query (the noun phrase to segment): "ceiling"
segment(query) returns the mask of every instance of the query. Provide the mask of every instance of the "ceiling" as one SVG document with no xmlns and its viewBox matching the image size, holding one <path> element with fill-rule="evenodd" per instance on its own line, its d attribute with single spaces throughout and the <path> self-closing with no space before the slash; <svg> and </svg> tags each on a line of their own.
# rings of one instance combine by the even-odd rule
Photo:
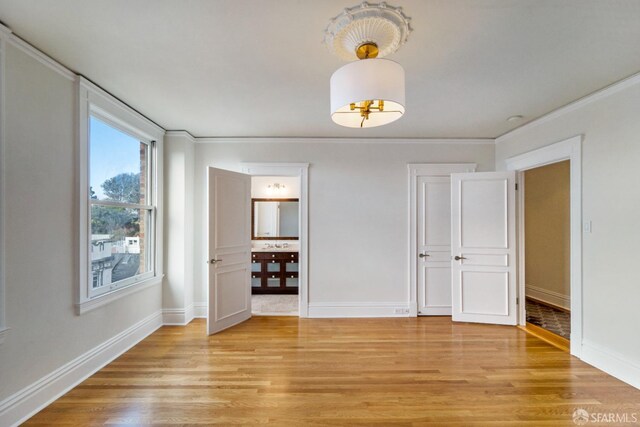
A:
<svg viewBox="0 0 640 427">
<path fill-rule="evenodd" d="M 389 5 L 402 6 L 415 28 L 406 45 L 389 57 L 405 67 L 407 89 L 405 117 L 389 125 L 371 129 L 346 129 L 332 123 L 329 112 L 329 76 L 344 63 L 330 54 L 321 43 L 327 21 L 345 8 L 358 4 L 358 0 L 26 0 L 0 0 L 0 20 L 25 40 L 78 73 L 84 75 L 165 128 L 187 130 L 196 136 L 223 137 L 328 137 L 457 138 L 494 137 L 640 70 L 640 0 L 388 0 Z M 520 122 L 506 122 L 511 115 L 525 116 Z"/>
</svg>

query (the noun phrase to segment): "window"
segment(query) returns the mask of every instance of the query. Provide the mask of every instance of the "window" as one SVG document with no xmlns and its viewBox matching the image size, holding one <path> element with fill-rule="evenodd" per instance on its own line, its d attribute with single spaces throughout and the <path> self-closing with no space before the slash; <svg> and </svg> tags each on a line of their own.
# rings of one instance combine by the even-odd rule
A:
<svg viewBox="0 0 640 427">
<path fill-rule="evenodd" d="M 153 252 L 151 244 L 154 208 L 150 197 L 151 179 L 151 154 L 153 142 L 140 140 L 106 123 L 94 115 L 91 115 L 89 125 L 89 143 L 90 163 L 89 168 L 90 184 L 88 197 L 90 202 L 90 243 L 92 282 L 92 287 L 89 291 L 91 297 L 153 276 Z"/>
<path fill-rule="evenodd" d="M 161 266 L 159 260 L 161 236 L 160 224 L 161 212 L 157 209 L 161 187 L 157 173 L 163 130 L 89 82 L 81 78 L 79 82 L 80 100 L 80 111 L 79 150 L 81 162 L 80 167 L 80 202 L 81 234 L 80 249 L 80 291 L 77 306 L 80 313 L 144 287 L 142 284 L 152 285 L 160 282 Z"/>
</svg>

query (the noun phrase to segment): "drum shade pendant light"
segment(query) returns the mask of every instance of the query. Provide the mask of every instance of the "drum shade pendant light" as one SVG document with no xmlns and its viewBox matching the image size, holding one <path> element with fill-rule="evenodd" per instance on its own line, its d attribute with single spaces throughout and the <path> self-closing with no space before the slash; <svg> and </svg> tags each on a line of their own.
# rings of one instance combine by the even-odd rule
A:
<svg viewBox="0 0 640 427">
<path fill-rule="evenodd" d="M 345 127 L 366 128 L 384 125 L 401 118 L 405 111 L 405 73 L 401 65 L 393 61 L 380 58 L 396 51 L 407 39 L 412 30 L 409 24 L 409 18 L 404 15 L 401 9 L 389 6 L 385 3 L 371 4 L 365 2 L 360 5 L 346 9 L 332 20 L 325 31 L 325 43 L 331 52 L 348 61 L 356 60 L 345 65 L 333 73 L 330 82 L 331 108 L 331 117 L 334 122 Z"/>
</svg>

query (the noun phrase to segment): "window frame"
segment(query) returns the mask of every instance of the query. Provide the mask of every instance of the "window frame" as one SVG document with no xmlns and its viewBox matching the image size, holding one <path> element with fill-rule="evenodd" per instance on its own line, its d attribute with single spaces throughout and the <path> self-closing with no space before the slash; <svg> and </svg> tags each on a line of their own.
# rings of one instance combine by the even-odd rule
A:
<svg viewBox="0 0 640 427">
<path fill-rule="evenodd" d="M 161 283 L 163 275 L 162 254 L 162 154 L 164 130 L 125 104 L 82 77 L 78 77 L 76 82 L 78 94 L 78 130 L 77 147 L 79 172 L 77 176 L 79 229 L 78 286 L 76 305 L 78 315 L 135 292 Z M 92 289 L 93 277 L 91 265 L 91 208 L 94 204 L 139 209 L 148 211 L 149 222 L 145 236 L 148 241 L 149 271 L 124 279 L 102 288 Z M 128 135 L 147 145 L 147 202 L 143 204 L 134 204 L 106 201 L 93 202 L 90 195 L 90 122 L 92 116 L 111 127 Z"/>
</svg>

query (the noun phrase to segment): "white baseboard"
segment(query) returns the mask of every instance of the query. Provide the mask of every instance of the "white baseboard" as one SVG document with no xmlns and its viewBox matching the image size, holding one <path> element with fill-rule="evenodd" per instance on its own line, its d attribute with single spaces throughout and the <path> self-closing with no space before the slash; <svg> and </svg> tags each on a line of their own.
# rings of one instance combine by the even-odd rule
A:
<svg viewBox="0 0 640 427">
<path fill-rule="evenodd" d="M 570 297 L 556 292 L 540 288 L 532 285 L 526 284 L 525 287 L 526 296 L 546 303 L 570 310 L 571 307 L 570 302 Z"/>
<path fill-rule="evenodd" d="M 151 315 L 89 351 L 64 365 L 16 393 L 0 402 L 0 426 L 16 426 L 22 423 L 119 356 L 162 326 L 162 316 L 161 311 Z"/>
<path fill-rule="evenodd" d="M 627 357 L 598 345 L 587 340 L 583 340 L 581 355 L 581 360 L 629 384 L 640 390 L 640 365 L 636 362 L 629 359 Z"/>
<path fill-rule="evenodd" d="M 359 318 L 382 317 L 410 317 L 409 302 L 382 303 L 380 302 L 325 302 L 321 303 L 309 303 L 309 307 L 308 318 Z"/>
<path fill-rule="evenodd" d="M 194 311 L 194 317 L 197 318 L 206 318 L 207 316 L 207 309 L 208 305 L 207 302 L 195 302 L 193 303 Z"/>
<path fill-rule="evenodd" d="M 192 304 L 187 307 L 183 309 L 175 308 L 162 310 L 163 320 L 163 325 L 175 325 L 184 326 L 191 322 L 194 318 L 194 305 Z"/>
</svg>

